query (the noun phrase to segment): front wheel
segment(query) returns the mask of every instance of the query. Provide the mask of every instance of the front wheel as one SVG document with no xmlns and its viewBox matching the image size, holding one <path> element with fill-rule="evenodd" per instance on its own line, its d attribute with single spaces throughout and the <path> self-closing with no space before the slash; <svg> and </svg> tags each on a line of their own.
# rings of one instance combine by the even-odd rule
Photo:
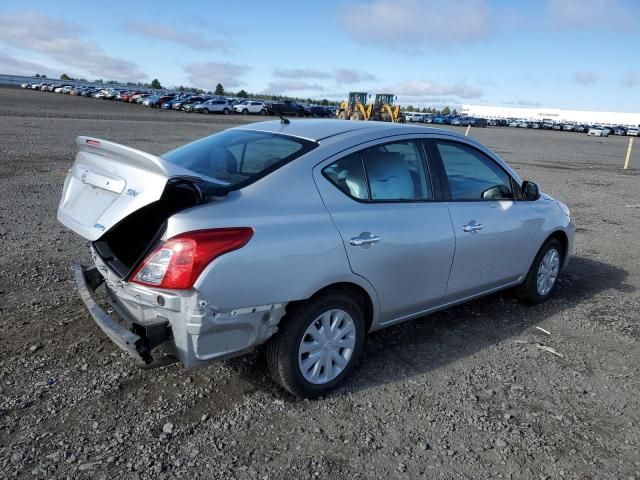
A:
<svg viewBox="0 0 640 480">
<path fill-rule="evenodd" d="M 267 114 L 266 110 L 262 109 L 261 111 L 260 109 L 260 115 L 265 116 Z"/>
<path fill-rule="evenodd" d="M 549 238 L 543 245 L 537 254 L 525 279 L 518 289 L 518 297 L 525 301 L 534 304 L 538 304 L 544 302 L 551 296 L 555 289 L 557 284 L 557 280 L 563 261 L 563 248 L 561 243 L 555 238 Z"/>
<path fill-rule="evenodd" d="M 363 348 L 365 332 L 363 309 L 359 302 L 345 293 L 338 291 L 332 291 L 296 306 L 283 317 L 280 324 L 280 332 L 268 342 L 266 350 L 267 364 L 274 379 L 290 392 L 299 397 L 314 398 L 322 395 L 336 388 L 351 372 Z"/>
<path fill-rule="evenodd" d="M 209 110 L 205 108 L 203 109 L 201 109 L 200 112 L 204 114 L 209 114 Z"/>
<path fill-rule="evenodd" d="M 228 115 L 230 112 L 228 108 L 224 108 L 223 110 L 223 114 L 226 115 Z"/>
</svg>

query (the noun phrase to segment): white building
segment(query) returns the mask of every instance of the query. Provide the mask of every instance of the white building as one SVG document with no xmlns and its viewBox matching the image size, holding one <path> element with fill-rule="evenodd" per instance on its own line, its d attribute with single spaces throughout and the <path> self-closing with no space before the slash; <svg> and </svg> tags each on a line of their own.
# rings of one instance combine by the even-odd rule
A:
<svg viewBox="0 0 640 480">
<path fill-rule="evenodd" d="M 536 107 L 531 108 L 519 107 L 486 106 L 480 105 L 462 105 L 462 114 L 465 115 L 490 119 L 504 119 L 511 118 L 519 120 L 536 121 L 543 121 L 548 120 L 562 123 L 566 122 L 571 123 L 595 125 L 617 126 L 619 125 L 636 127 L 640 126 L 640 113 L 606 112 L 570 110 Z"/>
</svg>

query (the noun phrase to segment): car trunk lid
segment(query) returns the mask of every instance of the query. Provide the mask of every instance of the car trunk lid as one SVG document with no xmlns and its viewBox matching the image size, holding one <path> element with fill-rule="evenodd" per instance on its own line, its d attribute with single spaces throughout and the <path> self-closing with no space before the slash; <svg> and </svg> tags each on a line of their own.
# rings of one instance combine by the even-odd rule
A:
<svg viewBox="0 0 640 480">
<path fill-rule="evenodd" d="M 200 176 L 189 170 L 173 164 L 157 156 L 112 142 L 94 138 L 81 136 L 76 139 L 78 151 L 75 161 L 66 178 L 57 216 L 59 221 L 79 235 L 90 241 L 95 241 L 126 217 L 161 198 L 170 178 L 191 178 L 196 182 L 200 181 Z"/>
</svg>

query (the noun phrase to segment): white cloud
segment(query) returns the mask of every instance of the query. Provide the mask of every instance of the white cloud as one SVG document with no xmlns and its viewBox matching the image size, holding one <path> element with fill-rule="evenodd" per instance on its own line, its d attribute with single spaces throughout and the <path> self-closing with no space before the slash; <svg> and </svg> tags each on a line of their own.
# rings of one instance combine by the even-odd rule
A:
<svg viewBox="0 0 640 480">
<path fill-rule="evenodd" d="M 366 81 L 370 81 L 375 80 L 376 77 L 366 72 L 358 70 L 344 68 L 335 70 L 335 78 L 338 84 L 352 84 L 361 82 Z"/>
<path fill-rule="evenodd" d="M 623 78 L 621 82 L 623 86 L 630 87 L 635 87 L 639 85 L 640 85 L 640 74 L 637 74 L 629 72 Z"/>
<path fill-rule="evenodd" d="M 597 83 L 599 79 L 599 75 L 586 71 L 581 72 L 574 72 L 572 76 L 573 80 L 577 83 L 584 86 L 589 86 L 593 85 Z"/>
<path fill-rule="evenodd" d="M 220 82 L 226 88 L 233 88 L 242 85 L 240 77 L 250 70 L 250 67 L 226 62 L 207 62 L 205 63 L 195 63 L 186 65 L 184 69 L 189 75 L 189 82 L 193 85 L 201 88 L 212 89 Z"/>
<path fill-rule="evenodd" d="M 406 80 L 388 88 L 388 90 L 398 95 L 409 96 L 436 96 L 440 97 L 445 96 L 457 97 L 465 99 L 478 98 L 482 96 L 482 91 L 475 87 L 469 85 L 462 81 L 450 84 L 440 84 L 422 80 Z"/>
<path fill-rule="evenodd" d="M 299 80 L 302 79 L 333 79 L 339 84 L 352 84 L 367 81 L 375 80 L 374 76 L 364 71 L 346 68 L 337 69 L 331 72 L 327 71 L 305 68 L 289 69 L 275 68 L 273 72 L 274 77 Z"/>
<path fill-rule="evenodd" d="M 640 8 L 637 1 L 626 2 L 621 0 L 548 0 L 547 7 L 548 14 L 552 23 L 556 28 L 565 29 L 592 29 L 617 31 L 622 30 L 629 30 L 637 28 L 637 19 L 640 14 Z"/>
<path fill-rule="evenodd" d="M 59 78 L 60 72 L 38 63 L 28 61 L 19 59 L 12 56 L 7 53 L 0 51 L 0 71 L 7 74 L 31 76 L 38 74 L 42 75 L 43 74 L 50 78 Z"/>
<path fill-rule="evenodd" d="M 309 83 L 305 81 L 295 80 L 284 80 L 282 81 L 270 82 L 265 90 L 265 93 L 278 94 L 282 94 L 287 92 L 296 91 L 323 91 L 324 89 L 321 85 Z"/>
<path fill-rule="evenodd" d="M 320 70 L 300 68 L 295 69 L 291 69 L 275 68 L 273 74 L 275 77 L 291 79 L 321 79 L 332 78 L 332 73 Z"/>
<path fill-rule="evenodd" d="M 458 0 L 454 2 L 443 2 L 439 0 L 376 0 L 371 4 L 349 4 L 343 7 L 340 15 L 344 31 L 358 41 L 365 44 L 376 44 L 395 49 L 413 52 L 419 51 L 424 45 L 448 45 L 454 43 L 464 43 L 487 39 L 492 33 L 492 24 L 490 12 L 485 0 Z"/>
<path fill-rule="evenodd" d="M 209 38 L 198 32 L 190 31 L 179 31 L 173 27 L 162 25 L 155 23 L 148 23 L 136 20 L 132 20 L 124 23 L 123 28 L 126 32 L 152 39 L 156 39 L 181 45 L 196 50 L 219 50 L 227 53 L 233 46 L 233 42 L 227 38 Z"/>
<path fill-rule="evenodd" d="M 125 81 L 130 80 L 141 80 L 148 77 L 135 63 L 106 54 L 99 45 L 81 38 L 76 34 L 80 29 L 74 25 L 35 11 L 21 11 L 0 13 L 0 41 L 19 49 L 28 50 L 44 54 L 62 65 L 83 70 L 101 78 Z"/>
</svg>

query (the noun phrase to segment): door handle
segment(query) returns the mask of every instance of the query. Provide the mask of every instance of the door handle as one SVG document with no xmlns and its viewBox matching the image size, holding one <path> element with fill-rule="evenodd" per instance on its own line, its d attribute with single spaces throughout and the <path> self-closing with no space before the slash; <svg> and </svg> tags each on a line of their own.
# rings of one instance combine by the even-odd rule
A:
<svg viewBox="0 0 640 480">
<path fill-rule="evenodd" d="M 358 237 L 354 237 L 350 239 L 350 244 L 354 246 L 366 246 L 377 243 L 382 239 L 378 236 L 374 235 L 369 232 L 362 232 Z"/>
<path fill-rule="evenodd" d="M 482 224 L 478 224 L 474 222 L 470 222 L 469 224 L 463 226 L 462 229 L 465 233 L 466 232 L 474 233 L 483 229 L 483 225 Z"/>
</svg>

